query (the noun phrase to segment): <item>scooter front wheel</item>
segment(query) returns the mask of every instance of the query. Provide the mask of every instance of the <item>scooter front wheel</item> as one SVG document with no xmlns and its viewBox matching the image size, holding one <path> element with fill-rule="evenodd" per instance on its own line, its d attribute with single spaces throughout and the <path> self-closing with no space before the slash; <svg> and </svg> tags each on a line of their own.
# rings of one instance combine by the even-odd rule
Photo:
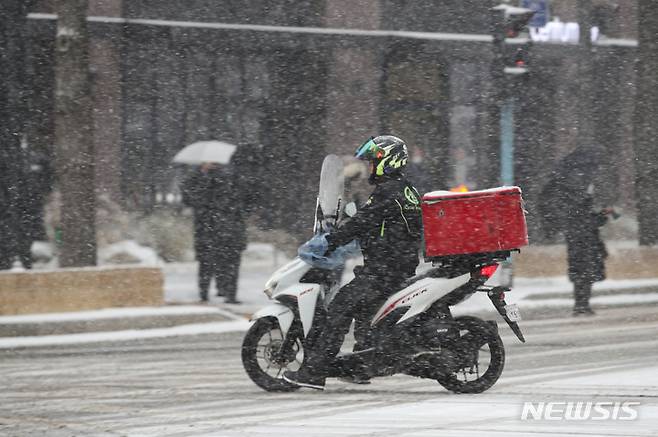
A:
<svg viewBox="0 0 658 437">
<path fill-rule="evenodd" d="M 242 345 L 242 360 L 246 373 L 255 384 L 267 391 L 274 392 L 286 392 L 296 390 L 300 387 L 289 383 L 282 378 L 284 371 L 289 370 L 299 370 L 303 357 L 303 350 L 301 340 L 296 338 L 288 342 L 287 350 L 281 350 L 284 345 L 284 336 L 275 317 L 266 317 L 257 320 L 247 332 Z"/>
</svg>

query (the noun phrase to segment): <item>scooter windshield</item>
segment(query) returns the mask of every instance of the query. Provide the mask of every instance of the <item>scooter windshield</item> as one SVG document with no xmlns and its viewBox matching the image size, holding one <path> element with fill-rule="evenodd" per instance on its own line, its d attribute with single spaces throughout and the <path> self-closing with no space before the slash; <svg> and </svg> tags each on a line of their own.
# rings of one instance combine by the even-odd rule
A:
<svg viewBox="0 0 658 437">
<path fill-rule="evenodd" d="M 335 224 L 337 217 L 338 208 L 344 192 L 344 166 L 342 161 L 337 155 L 327 155 L 323 161 L 318 192 L 319 206 L 321 210 L 321 218 L 331 220 Z"/>
</svg>

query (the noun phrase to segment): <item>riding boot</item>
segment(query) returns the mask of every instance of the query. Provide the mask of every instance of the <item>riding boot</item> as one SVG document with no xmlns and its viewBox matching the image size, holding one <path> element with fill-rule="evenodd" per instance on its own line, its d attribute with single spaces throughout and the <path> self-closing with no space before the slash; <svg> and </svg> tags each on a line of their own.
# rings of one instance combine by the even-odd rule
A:
<svg viewBox="0 0 658 437">
<path fill-rule="evenodd" d="M 297 386 L 311 388 L 319 390 L 324 390 L 325 387 L 326 377 L 311 373 L 303 367 L 298 371 L 285 371 L 283 375 L 283 379 L 288 382 Z"/>
<path fill-rule="evenodd" d="M 326 378 L 326 366 L 318 360 L 321 358 L 310 349 L 304 353 L 304 359 L 300 368 L 298 371 L 292 371 L 288 370 L 283 373 L 283 379 L 292 384 L 302 387 L 306 387 L 320 390 L 324 390 Z"/>
<path fill-rule="evenodd" d="M 361 318 L 359 318 L 354 320 L 354 331 L 355 343 L 353 347 L 353 353 L 361 352 L 371 348 L 372 346 L 372 341 L 368 321 Z M 367 365 L 361 361 L 353 370 L 351 375 L 344 376 L 339 379 L 345 382 L 356 384 L 370 384 L 370 376 Z"/>
</svg>

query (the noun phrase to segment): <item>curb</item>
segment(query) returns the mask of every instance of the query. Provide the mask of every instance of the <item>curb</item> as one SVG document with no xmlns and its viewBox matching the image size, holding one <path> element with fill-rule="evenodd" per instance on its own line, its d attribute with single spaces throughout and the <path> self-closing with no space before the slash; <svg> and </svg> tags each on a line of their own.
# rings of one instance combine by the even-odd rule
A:
<svg viewBox="0 0 658 437">
<path fill-rule="evenodd" d="M 235 307 L 229 310 L 212 305 L 169 305 L 162 307 L 122 308 L 70 313 L 39 314 L 15 316 L 0 316 L 0 339 L 7 339 L 22 337 L 44 337 L 58 335 L 96 333 L 108 333 L 120 331 L 144 331 L 171 328 L 190 325 L 208 325 L 222 323 L 245 321 L 250 316 L 252 308 Z M 658 286 L 644 285 L 594 290 L 592 298 L 603 298 L 606 302 L 594 303 L 596 307 L 602 309 L 607 308 L 649 306 L 658 306 Z M 573 296 L 572 291 L 541 292 L 528 295 L 516 302 L 524 312 L 534 314 L 542 318 L 549 314 L 561 313 L 572 306 Z M 630 296 L 637 296 L 637 301 L 616 300 L 615 297 Z"/>
<path fill-rule="evenodd" d="M 119 308 L 105 310 L 68 313 L 39 314 L 15 316 L 0 316 L 0 338 L 43 336 L 133 330 L 146 330 L 168 328 L 184 325 L 228 322 L 232 322 L 245 319 L 240 316 L 216 307 L 198 306 L 166 306 L 161 307 Z"/>
<path fill-rule="evenodd" d="M 7 349 L 35 347 L 44 347 L 83 344 L 113 343 L 158 338 L 209 335 L 215 335 L 232 332 L 244 332 L 251 326 L 248 320 L 238 320 L 181 325 L 165 328 L 137 330 L 129 330 L 90 332 L 71 334 L 36 336 L 0 337 L 0 350 Z"/>
<path fill-rule="evenodd" d="M 596 289 L 592 291 L 592 297 L 612 296 L 621 295 L 628 295 L 647 294 L 658 293 L 658 286 L 637 286 L 639 287 L 615 288 Z M 537 300 L 573 298 L 573 290 L 561 291 L 541 293 L 532 294 L 525 297 L 524 300 Z"/>
</svg>

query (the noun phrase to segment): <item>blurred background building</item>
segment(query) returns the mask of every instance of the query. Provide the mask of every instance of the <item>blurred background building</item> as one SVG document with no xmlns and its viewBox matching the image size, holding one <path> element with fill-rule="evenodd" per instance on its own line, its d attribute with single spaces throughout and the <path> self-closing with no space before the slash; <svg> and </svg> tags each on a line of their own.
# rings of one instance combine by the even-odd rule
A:
<svg viewBox="0 0 658 437">
<path fill-rule="evenodd" d="M 261 222 L 267 227 L 282 228 L 295 233 L 309 232 L 319 166 L 326 153 L 349 154 L 371 134 L 392 133 L 420 148 L 434 190 L 463 184 L 474 190 L 500 185 L 500 152 L 491 148 L 488 126 L 498 123 L 487 107 L 492 85 L 490 66 L 492 62 L 490 7 L 499 2 L 478 0 L 408 1 L 398 0 L 289 0 L 280 2 L 191 0 L 90 0 L 91 63 L 97 189 L 129 210 L 147 211 L 175 195 L 177 170 L 170 162 L 176 151 L 197 140 L 216 139 L 235 143 L 254 158 L 253 183 L 262 197 Z M 518 47 L 525 47 L 527 72 L 512 78 L 514 98 L 514 183 L 523 188 L 527 204 L 531 240 L 541 241 L 540 223 L 535 216 L 536 198 L 552 166 L 576 146 L 579 97 L 578 45 L 559 42 L 510 41 L 508 47 L 510 64 Z M 595 139 L 604 152 L 602 203 L 616 203 L 632 214 L 635 207 L 633 132 L 637 22 L 637 1 L 593 2 L 595 23 L 604 35 L 594 42 L 593 113 Z M 28 19 L 27 64 L 27 140 L 33 148 L 51 157 L 54 131 L 54 49 L 56 22 L 52 1 L 35 1 Z M 577 1 L 550 0 L 550 19 L 578 22 Z"/>
</svg>

